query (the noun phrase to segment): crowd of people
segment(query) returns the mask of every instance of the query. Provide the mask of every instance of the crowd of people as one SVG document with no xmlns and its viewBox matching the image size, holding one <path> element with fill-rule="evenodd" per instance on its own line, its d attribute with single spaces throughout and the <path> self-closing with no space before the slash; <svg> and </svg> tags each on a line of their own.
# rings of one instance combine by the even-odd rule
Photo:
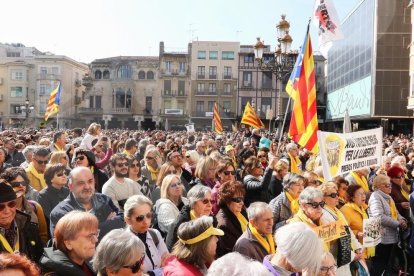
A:
<svg viewBox="0 0 414 276">
<path fill-rule="evenodd" d="M 412 193 L 414 161 L 414 140 L 404 136 L 385 136 L 383 142 L 383 156 L 381 164 L 353 171 L 347 175 L 324 180 L 321 158 L 285 138 L 279 141 L 273 135 L 256 129 L 222 134 L 152 131 L 103 130 L 99 124 L 93 122 L 87 129 L 55 130 L 11 129 L 0 132 L 0 275 L 5 271 L 13 275 L 287 275 L 340 275 L 398 275 L 414 271 L 414 235 L 411 235 L 414 205 Z M 375 246 L 364 246 L 364 220 L 377 217 L 381 226 L 381 242 Z M 340 236 L 328 241 L 318 236 L 316 228 L 338 222 L 343 232 Z"/>
</svg>

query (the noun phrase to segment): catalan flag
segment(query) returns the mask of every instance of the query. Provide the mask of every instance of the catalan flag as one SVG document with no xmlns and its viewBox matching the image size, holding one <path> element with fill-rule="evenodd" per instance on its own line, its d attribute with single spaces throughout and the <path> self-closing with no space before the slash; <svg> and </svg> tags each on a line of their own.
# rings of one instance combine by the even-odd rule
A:
<svg viewBox="0 0 414 276">
<path fill-rule="evenodd" d="M 318 125 L 316 103 L 315 75 L 313 54 L 310 36 L 309 27 L 302 47 L 301 52 L 298 56 L 296 63 L 286 87 L 286 91 L 293 100 L 294 102 L 290 124 L 289 133 L 289 137 L 300 145 L 314 153 L 318 153 L 318 144 L 317 135 Z"/>
<path fill-rule="evenodd" d="M 247 102 L 242 118 L 241 123 L 246 124 L 258 129 L 263 128 L 264 128 L 264 124 L 263 123 L 255 112 L 253 108 L 250 104 L 251 103 Z"/>
<path fill-rule="evenodd" d="M 217 101 L 214 106 L 213 117 L 214 125 L 214 129 L 217 134 L 222 134 L 223 130 L 223 128 L 221 120 L 219 113 L 219 109 L 218 108 Z"/>
<path fill-rule="evenodd" d="M 48 103 L 46 111 L 44 120 L 47 121 L 49 117 L 59 112 L 60 99 L 61 91 L 61 84 L 59 81 L 59 83 L 55 89 L 51 92 Z"/>
</svg>

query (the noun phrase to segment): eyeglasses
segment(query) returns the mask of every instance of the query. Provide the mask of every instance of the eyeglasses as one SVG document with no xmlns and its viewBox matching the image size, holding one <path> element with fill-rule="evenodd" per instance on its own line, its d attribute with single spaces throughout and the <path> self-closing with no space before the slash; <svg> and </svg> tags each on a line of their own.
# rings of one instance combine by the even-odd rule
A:
<svg viewBox="0 0 414 276">
<path fill-rule="evenodd" d="M 234 197 L 236 198 L 231 198 L 231 201 L 236 203 L 240 203 L 243 202 L 243 198 L 241 197 Z"/>
<path fill-rule="evenodd" d="M 130 271 L 135 274 L 136 273 L 139 271 L 145 259 L 145 253 L 136 263 L 131 266 L 123 266 L 123 268 L 127 268 L 132 270 Z"/>
<path fill-rule="evenodd" d="M 170 170 L 172 171 L 168 171 L 167 174 L 177 174 L 177 171 L 175 170 Z"/>
<path fill-rule="evenodd" d="M 22 182 L 10 182 L 10 184 L 12 188 L 16 188 L 20 186 L 25 186 L 26 184 L 26 182 L 24 181 L 20 181 Z"/>
<path fill-rule="evenodd" d="M 204 199 L 200 201 L 204 204 L 209 204 L 210 203 L 211 205 L 211 199 Z"/>
<path fill-rule="evenodd" d="M 186 158 L 190 158 L 190 155 L 186 155 Z"/>
<path fill-rule="evenodd" d="M 140 164 L 138 163 L 132 163 L 128 166 L 133 167 L 140 168 Z"/>
<path fill-rule="evenodd" d="M 260 155 L 256 156 L 259 158 L 268 157 L 266 155 Z"/>
<path fill-rule="evenodd" d="M 34 160 L 40 165 L 45 165 L 50 161 L 46 160 L 38 160 L 33 158 L 33 160 Z"/>
<path fill-rule="evenodd" d="M 55 175 L 59 177 L 66 176 L 67 176 L 66 173 L 60 172 L 62 173 L 58 173 Z"/>
<path fill-rule="evenodd" d="M 392 185 L 390 184 L 384 184 L 384 187 L 387 188 L 391 188 Z"/>
<path fill-rule="evenodd" d="M 231 175 L 235 175 L 236 173 L 236 171 L 223 171 L 224 175 L 229 176 L 231 173 Z"/>
<path fill-rule="evenodd" d="M 142 222 L 145 218 L 150 219 L 152 219 L 153 215 L 153 214 L 154 213 L 150 212 L 145 215 L 140 215 L 135 218 L 136 221 L 138 222 Z"/>
<path fill-rule="evenodd" d="M 154 158 L 155 157 L 148 156 L 147 155 L 146 160 L 153 160 Z"/>
<path fill-rule="evenodd" d="M 325 202 L 323 201 L 319 202 L 311 202 L 305 204 L 312 206 L 311 207 L 315 209 L 316 209 L 320 206 L 322 209 L 325 205 Z"/>
<path fill-rule="evenodd" d="M 116 163 L 116 166 L 121 168 L 124 167 L 128 167 L 128 162 L 123 162 L 125 163 Z"/>
<path fill-rule="evenodd" d="M 325 198 L 326 197 L 336 198 L 338 195 L 338 193 L 332 193 L 330 194 L 324 194 Z"/>
<path fill-rule="evenodd" d="M 402 179 L 405 177 L 401 175 L 402 176 L 396 176 L 391 178 Z"/>
<path fill-rule="evenodd" d="M 96 233 L 92 233 L 86 236 L 85 236 L 90 242 L 95 243 L 98 239 L 100 232 L 99 228 Z"/>
<path fill-rule="evenodd" d="M 178 183 L 174 183 L 170 185 L 170 188 L 174 188 L 181 187 L 179 186 L 183 183 L 181 182 L 176 182 Z"/>
<path fill-rule="evenodd" d="M 75 159 L 76 162 L 78 160 L 83 161 L 85 158 L 85 156 L 81 155 L 79 157 L 78 155 Z"/>
<path fill-rule="evenodd" d="M 324 266 L 320 268 L 320 271 L 327 274 L 324 275 L 328 275 L 329 271 L 331 271 L 335 273 L 337 270 L 337 265 L 332 265 L 334 266 L 326 267 Z"/>
<path fill-rule="evenodd" d="M 0 212 L 5 210 L 6 206 L 9 208 L 15 208 L 17 204 L 17 202 L 15 201 L 10 201 L 6 204 L 0 204 Z"/>
</svg>

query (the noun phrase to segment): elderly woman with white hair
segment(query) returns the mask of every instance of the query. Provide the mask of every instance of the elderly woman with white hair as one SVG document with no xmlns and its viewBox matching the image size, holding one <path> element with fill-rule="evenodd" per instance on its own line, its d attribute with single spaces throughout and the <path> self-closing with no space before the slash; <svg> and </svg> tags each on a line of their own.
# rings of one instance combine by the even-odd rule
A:
<svg viewBox="0 0 414 276">
<path fill-rule="evenodd" d="M 289 165 L 289 172 L 295 173 L 299 173 L 303 170 L 301 160 L 300 162 L 299 155 L 299 149 L 297 145 L 292 142 L 288 144 L 287 143 L 286 148 L 287 153 L 283 158 L 282 156 L 282 160 L 286 160 Z"/>
<path fill-rule="evenodd" d="M 228 276 L 250 276 L 254 275 L 261 276 L 272 276 L 272 274 L 259 262 L 246 257 L 241 254 L 237 252 L 232 252 L 225 255 L 214 261 L 208 270 L 207 276 L 225 275 Z"/>
<path fill-rule="evenodd" d="M 177 232 L 178 228 L 182 223 L 187 222 L 193 220 L 202 216 L 209 216 L 212 210 L 211 197 L 211 190 L 209 187 L 202 185 L 197 185 L 191 188 L 187 194 L 187 197 L 189 205 L 185 205 L 181 210 L 174 222 L 171 225 L 167 234 L 166 240 L 167 248 L 171 251 L 174 245 L 178 240 L 177 236 Z M 214 220 L 215 227 L 217 224 L 216 220 Z"/>
<path fill-rule="evenodd" d="M 308 226 L 313 227 L 321 226 L 323 223 L 321 219 L 323 212 L 323 207 L 325 206 L 325 202 L 323 199 L 323 192 L 319 189 L 312 187 L 308 187 L 302 191 L 300 195 L 299 200 L 300 208 L 298 212 L 294 217 L 287 221 L 287 223 L 300 222 L 305 222 Z"/>
<path fill-rule="evenodd" d="M 272 209 L 272 211 L 274 218 L 274 230 L 284 225 L 289 218 L 296 214 L 299 210 L 299 198 L 300 194 L 304 189 L 304 182 L 305 180 L 303 176 L 293 173 L 289 173 L 284 176 L 282 183 L 284 192 L 275 198 L 271 200 L 269 204 Z"/>
<path fill-rule="evenodd" d="M 277 250 L 275 254 L 266 256 L 263 261 L 263 265 L 275 276 L 288 276 L 293 274 L 291 273 L 298 273 L 306 271 L 310 275 L 315 275 L 319 272 L 320 257 L 323 253 L 323 246 L 322 242 L 311 228 L 304 223 L 300 222 L 292 223 L 282 227 L 277 231 L 274 237 L 277 245 Z"/>
<path fill-rule="evenodd" d="M 115 229 L 110 232 L 102 239 L 97 248 L 92 261 L 94 269 L 101 276 L 124 275 L 135 275 L 139 276 L 143 275 L 143 264 L 145 257 L 145 246 L 139 238 L 129 231 L 127 231 L 120 229 Z"/>
<path fill-rule="evenodd" d="M 187 171 L 191 173 L 194 178 L 195 174 L 196 166 L 200 158 L 200 157 L 197 151 L 195 150 L 190 150 L 188 151 L 187 151 L 185 156 L 184 156 L 186 161 L 183 166 Z"/>
<path fill-rule="evenodd" d="M 145 151 L 144 158 L 145 165 L 141 167 L 141 174 L 149 180 L 150 188 L 152 192 L 155 189 L 158 176 L 161 165 L 161 155 L 157 148 L 155 147 L 151 147 Z"/>
<path fill-rule="evenodd" d="M 373 187 L 374 192 L 370 196 L 368 204 L 368 211 L 369 217 L 380 218 L 383 231 L 381 238 L 381 242 L 375 247 L 375 256 L 372 257 L 372 268 L 371 275 L 381 275 L 387 268 L 390 259 L 396 256 L 391 256 L 392 252 L 396 251 L 399 240 L 399 229 L 403 230 L 407 228 L 407 221 L 399 214 L 394 201 L 390 195 L 392 188 L 389 177 L 384 175 L 379 175 L 374 178 Z M 394 271 L 387 271 L 391 273 L 398 273 Z"/>
</svg>

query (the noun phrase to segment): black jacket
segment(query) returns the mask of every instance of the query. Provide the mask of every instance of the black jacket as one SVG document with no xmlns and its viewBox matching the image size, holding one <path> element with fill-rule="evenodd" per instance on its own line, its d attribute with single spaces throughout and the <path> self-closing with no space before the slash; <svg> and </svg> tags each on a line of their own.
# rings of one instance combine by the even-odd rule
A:
<svg viewBox="0 0 414 276">
<path fill-rule="evenodd" d="M 59 250 L 55 250 L 54 248 L 50 247 L 44 249 L 43 255 L 40 261 L 40 266 L 42 271 L 42 275 L 48 275 L 75 276 L 84 275 L 82 268 L 78 265 L 72 262 L 65 253 Z M 90 263 L 88 262 L 84 262 L 94 275 L 96 275 Z"/>
<path fill-rule="evenodd" d="M 16 209 L 16 215 L 14 220 L 17 226 L 19 233 L 19 252 L 25 255 L 33 261 L 38 262 L 41 256 L 43 251 L 43 247 L 42 242 L 40 237 L 38 225 L 35 223 L 31 222 L 31 216 Z M 0 253 L 9 253 L 4 247 L 2 243 L 0 243 Z"/>
<path fill-rule="evenodd" d="M 17 167 L 21 164 L 26 161 L 24 155 L 16 149 L 13 152 L 9 153 L 8 152 L 8 157 L 6 161 L 8 163 L 13 167 Z"/>
<path fill-rule="evenodd" d="M 247 208 L 251 203 L 259 201 L 269 203 L 270 197 L 268 190 L 269 184 L 272 176 L 273 170 L 270 168 L 266 168 L 263 176 L 261 180 L 260 180 L 252 175 L 248 175 L 244 177 L 243 181 L 243 185 L 246 191 L 244 203 Z"/>
</svg>

